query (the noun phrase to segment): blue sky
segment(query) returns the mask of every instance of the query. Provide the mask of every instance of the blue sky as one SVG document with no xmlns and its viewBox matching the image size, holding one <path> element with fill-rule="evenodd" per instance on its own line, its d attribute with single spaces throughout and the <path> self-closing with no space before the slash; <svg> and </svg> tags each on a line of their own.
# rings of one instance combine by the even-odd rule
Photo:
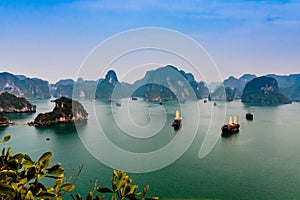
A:
<svg viewBox="0 0 300 200">
<path fill-rule="evenodd" d="M 180 1 L 146 0 L 142 1 L 134 0 L 123 1 L 119 0 L 73 0 L 25 0 L 21 1 L 15 0 L 0 0 L 0 71 L 7 71 L 17 74 L 24 74 L 31 77 L 39 77 L 53 82 L 65 78 L 74 78 L 82 62 L 94 47 L 109 37 L 120 32 L 135 28 L 150 27 L 160 27 L 172 29 L 187 35 L 195 40 L 205 48 L 217 65 L 223 78 L 233 75 L 238 77 L 245 73 L 253 73 L 259 75 L 271 73 L 281 74 L 300 73 L 300 1 L 216 1 L 202 0 Z"/>
</svg>

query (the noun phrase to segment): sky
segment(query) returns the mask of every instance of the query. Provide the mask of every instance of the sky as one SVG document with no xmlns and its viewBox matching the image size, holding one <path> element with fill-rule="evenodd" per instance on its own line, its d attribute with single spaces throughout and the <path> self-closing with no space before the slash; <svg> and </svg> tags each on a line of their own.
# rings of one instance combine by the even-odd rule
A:
<svg viewBox="0 0 300 200">
<path fill-rule="evenodd" d="M 226 1 L 204 0 L 192 0 L 188 1 L 168 0 L 84 0 L 0 0 L 0 72 L 5 71 L 17 74 L 23 74 L 29 77 L 38 77 L 53 83 L 61 79 L 71 78 L 76 79 L 81 66 L 92 50 L 98 45 L 107 39 L 119 33 L 133 29 L 147 27 L 159 27 L 174 30 L 191 38 L 204 48 L 216 65 L 223 80 L 231 75 L 239 78 L 242 74 L 249 73 L 259 75 L 300 73 L 300 1 L 275 1 L 252 0 L 244 1 L 232 0 Z M 95 74 L 87 74 L 85 79 L 94 78 Z M 129 82 L 138 76 L 127 76 Z M 207 78 L 208 82 L 217 80 Z"/>
</svg>

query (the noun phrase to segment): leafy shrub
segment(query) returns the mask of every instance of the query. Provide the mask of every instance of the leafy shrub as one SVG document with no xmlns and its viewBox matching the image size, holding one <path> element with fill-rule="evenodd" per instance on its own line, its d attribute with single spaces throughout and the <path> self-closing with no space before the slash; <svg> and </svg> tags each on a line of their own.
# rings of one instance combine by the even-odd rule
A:
<svg viewBox="0 0 300 200">
<path fill-rule="evenodd" d="M 50 200 L 54 199 L 58 200 L 62 200 L 66 193 L 72 191 L 75 187 L 75 183 L 82 170 L 82 167 L 80 167 L 76 176 L 73 175 L 67 179 L 65 175 L 64 167 L 63 169 L 60 162 L 54 165 L 50 165 L 52 155 L 54 154 L 51 152 L 47 152 L 41 155 L 38 161 L 33 161 L 29 155 L 24 153 L 18 153 L 12 156 L 12 149 L 10 146 L 7 150 L 4 146 L 0 158 L 0 200 L 7 200 L 11 199 L 18 200 L 30 200 L 41 199 Z M 132 181 L 125 172 L 114 170 L 113 172 L 112 185 L 112 189 L 101 186 L 97 186 L 97 182 L 91 185 L 91 189 L 88 193 L 85 199 L 88 200 L 99 200 L 109 197 L 113 200 L 124 200 L 122 199 L 136 200 L 140 199 L 145 200 L 157 200 L 159 197 L 144 198 L 149 188 L 148 184 L 145 186 L 142 192 L 137 192 L 138 185 L 131 185 Z M 44 178 L 49 178 L 54 180 L 54 184 L 52 186 L 48 186 L 43 183 Z M 76 196 L 71 195 L 72 199 L 77 200 L 81 200 L 83 199 L 80 194 L 76 194 Z M 7 134 L 0 143 L 1 144 L 10 140 L 11 136 Z"/>
</svg>

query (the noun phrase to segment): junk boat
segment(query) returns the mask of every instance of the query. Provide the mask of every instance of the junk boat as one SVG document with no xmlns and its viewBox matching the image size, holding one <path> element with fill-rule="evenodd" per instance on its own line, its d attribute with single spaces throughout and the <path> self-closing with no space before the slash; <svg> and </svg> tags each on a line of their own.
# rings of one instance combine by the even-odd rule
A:
<svg viewBox="0 0 300 200">
<path fill-rule="evenodd" d="M 176 110 L 175 117 L 172 123 L 172 125 L 174 128 L 174 130 L 178 130 L 181 126 L 182 124 L 182 120 L 180 116 L 179 110 Z"/>
<path fill-rule="evenodd" d="M 230 115 L 229 122 L 229 123 L 222 126 L 221 131 L 222 129 L 222 136 L 230 136 L 232 134 L 237 133 L 239 132 L 239 128 L 240 126 L 237 122 L 237 118 L 235 115 L 233 118 L 234 119 L 232 123 L 232 115 L 231 117 Z"/>
<path fill-rule="evenodd" d="M 250 113 L 246 113 L 246 119 L 249 120 L 253 120 L 253 114 L 249 112 Z"/>
</svg>

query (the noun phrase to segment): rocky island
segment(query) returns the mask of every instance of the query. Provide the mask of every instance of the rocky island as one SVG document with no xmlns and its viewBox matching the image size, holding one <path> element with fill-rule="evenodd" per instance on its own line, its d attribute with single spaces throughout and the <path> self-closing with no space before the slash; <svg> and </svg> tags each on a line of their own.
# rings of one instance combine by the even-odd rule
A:
<svg viewBox="0 0 300 200">
<path fill-rule="evenodd" d="M 0 94 L 0 112 L 9 113 L 17 113 L 32 112 L 36 112 L 36 106 L 28 102 L 25 98 L 21 97 L 16 97 L 16 96 L 12 94 L 7 92 L 4 92 Z"/>
<path fill-rule="evenodd" d="M 7 126 L 8 126 L 14 123 L 10 122 L 10 120 L 2 113 L 4 112 L 0 112 L 0 127 Z"/>
<path fill-rule="evenodd" d="M 42 113 L 41 113 L 37 116 L 33 122 L 29 122 L 28 124 L 30 125 L 37 126 L 45 126 L 58 124 L 65 123 L 70 123 L 80 121 L 86 121 L 88 116 L 88 114 L 84 108 L 78 101 L 74 100 L 65 97 L 61 97 L 52 101 L 56 104 L 52 112 Z"/>
<path fill-rule="evenodd" d="M 279 87 L 277 82 L 275 78 L 269 77 L 264 76 L 262 77 L 254 78 L 254 79 L 247 83 L 244 89 L 242 97 L 242 102 L 245 103 L 255 104 L 262 105 L 275 105 L 291 103 L 291 100 L 289 99 L 279 91 Z"/>
</svg>

